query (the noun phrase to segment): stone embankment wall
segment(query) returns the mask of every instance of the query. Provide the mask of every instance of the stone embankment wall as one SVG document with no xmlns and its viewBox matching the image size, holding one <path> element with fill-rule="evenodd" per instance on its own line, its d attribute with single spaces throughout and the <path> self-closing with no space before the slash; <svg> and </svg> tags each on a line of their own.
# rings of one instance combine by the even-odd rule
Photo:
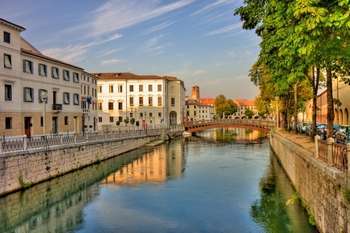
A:
<svg viewBox="0 0 350 233">
<path fill-rule="evenodd" d="M 12 154 L 6 154 L 6 156 L 0 156 L 0 196 L 23 189 L 30 186 L 90 165 L 116 156 L 129 151 L 139 148 L 152 141 L 161 139 L 161 136 L 148 136 L 144 137 L 121 140 L 110 140 L 61 146 L 53 148 L 22 152 L 16 152 Z"/>
<path fill-rule="evenodd" d="M 323 162 L 315 158 L 314 154 L 310 151 L 290 140 L 285 136 L 277 132 L 272 132 L 270 139 L 270 144 L 277 157 L 309 213 L 314 220 L 318 230 L 322 233 L 337 233 L 350 232 L 350 219 L 349 204 L 345 197 L 344 193 L 348 192 L 347 181 L 347 174 L 329 166 Z"/>
</svg>

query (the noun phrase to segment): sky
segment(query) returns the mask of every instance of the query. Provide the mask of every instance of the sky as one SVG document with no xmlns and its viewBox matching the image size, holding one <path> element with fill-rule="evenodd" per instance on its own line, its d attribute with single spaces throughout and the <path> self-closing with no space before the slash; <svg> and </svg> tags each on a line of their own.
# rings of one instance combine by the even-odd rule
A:
<svg viewBox="0 0 350 233">
<path fill-rule="evenodd" d="M 242 0 L 67 0 L 1 0 L 0 17 L 25 27 L 27 30 L 21 35 L 42 52 L 47 55 L 79 66 L 90 72 L 129 72 L 140 74 L 172 75 L 184 80 L 188 93 L 193 85 L 200 85 L 202 97 L 214 97 L 221 94 L 231 98 L 254 98 L 257 94 L 257 89 L 250 81 L 248 75 L 250 67 L 256 61 L 259 50 L 259 40 L 253 31 L 242 30 L 239 16 L 234 16 L 233 11 L 242 4 Z"/>
</svg>

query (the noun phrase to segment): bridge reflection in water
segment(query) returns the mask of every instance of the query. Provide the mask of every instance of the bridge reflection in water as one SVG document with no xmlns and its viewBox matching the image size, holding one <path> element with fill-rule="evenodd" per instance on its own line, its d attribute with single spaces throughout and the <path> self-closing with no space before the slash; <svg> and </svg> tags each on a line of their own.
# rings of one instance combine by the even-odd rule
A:
<svg viewBox="0 0 350 233">
<path fill-rule="evenodd" d="M 83 169 L 35 186 L 25 191 L 16 193 L 0 198 L 0 233 L 25 233 L 29 232 L 44 233 L 51 232 L 60 233 L 73 232 L 79 228 L 84 222 L 84 217 L 83 210 L 88 203 L 96 199 L 101 189 L 101 185 L 113 185 L 117 186 L 130 185 L 137 185 L 145 182 L 158 183 L 164 182 L 168 179 L 174 179 L 182 176 L 185 167 L 184 148 L 182 141 L 176 141 L 170 145 L 166 144 L 160 146 L 155 149 L 141 149 L 88 167 Z"/>
</svg>

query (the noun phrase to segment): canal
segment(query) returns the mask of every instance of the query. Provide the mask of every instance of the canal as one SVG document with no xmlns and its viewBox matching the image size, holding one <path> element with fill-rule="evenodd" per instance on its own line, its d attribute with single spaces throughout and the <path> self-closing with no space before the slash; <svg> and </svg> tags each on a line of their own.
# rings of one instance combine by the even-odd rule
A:
<svg viewBox="0 0 350 233">
<path fill-rule="evenodd" d="M 223 232 L 252 233 L 270 232 L 275 233 L 302 233 L 317 232 L 310 224 L 312 218 L 308 217 L 289 181 L 270 150 L 268 143 L 263 134 L 257 131 L 238 129 L 214 129 L 200 133 L 190 138 L 181 138 L 154 148 L 143 148 L 112 159 L 37 185 L 25 191 L 12 194 L 0 199 L 0 232 L 9 232 L 62 233 L 66 232 L 89 233 L 129 232 L 144 233 L 170 232 L 209 233 Z"/>
</svg>

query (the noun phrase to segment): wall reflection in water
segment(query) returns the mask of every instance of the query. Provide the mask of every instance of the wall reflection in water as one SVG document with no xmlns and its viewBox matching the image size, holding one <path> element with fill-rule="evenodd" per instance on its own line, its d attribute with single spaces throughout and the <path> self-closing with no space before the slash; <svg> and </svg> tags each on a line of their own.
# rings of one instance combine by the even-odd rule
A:
<svg viewBox="0 0 350 233">
<path fill-rule="evenodd" d="M 270 156 L 271 162 L 260 182 L 260 199 L 255 202 L 251 207 L 251 215 L 256 222 L 264 228 L 265 232 L 273 233 L 277 233 L 281 232 L 286 233 L 292 233 L 296 232 L 301 233 L 315 233 L 318 231 L 308 223 L 313 219 L 310 219 L 302 206 L 300 201 L 288 178 L 284 172 L 281 166 L 272 151 Z"/>
<path fill-rule="evenodd" d="M 16 193 L 0 198 L 0 233 L 7 233 L 13 232 L 20 233 L 44 233 L 53 232 L 58 233 L 73 232 L 79 229 L 84 222 L 84 217 L 83 210 L 87 204 L 91 202 L 99 195 L 100 189 L 100 184 L 129 185 L 136 185 L 145 182 L 163 182 L 167 179 L 180 177 L 184 171 L 185 163 L 183 147 L 183 143 L 179 140 L 169 144 L 165 144 L 155 149 L 142 149 L 120 156 L 49 181 L 37 185 L 25 191 Z"/>
</svg>

